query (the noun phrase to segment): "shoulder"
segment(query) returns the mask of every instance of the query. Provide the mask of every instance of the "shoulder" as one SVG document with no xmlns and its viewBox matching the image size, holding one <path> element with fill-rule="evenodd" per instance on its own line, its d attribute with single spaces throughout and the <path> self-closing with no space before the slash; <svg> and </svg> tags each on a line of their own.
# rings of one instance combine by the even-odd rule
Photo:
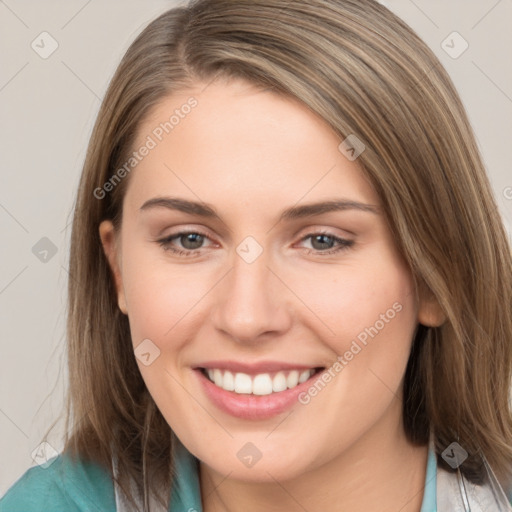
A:
<svg viewBox="0 0 512 512">
<path fill-rule="evenodd" d="M 113 483 L 107 470 L 96 464 L 78 459 L 74 460 L 65 454 L 60 454 L 47 462 L 47 466 L 35 466 L 29 469 L 9 488 L 7 492 L 0 500 L 0 512 L 41 512 L 50 510 L 54 512 L 96 512 L 103 511 L 107 512 L 116 510 Z"/>
</svg>

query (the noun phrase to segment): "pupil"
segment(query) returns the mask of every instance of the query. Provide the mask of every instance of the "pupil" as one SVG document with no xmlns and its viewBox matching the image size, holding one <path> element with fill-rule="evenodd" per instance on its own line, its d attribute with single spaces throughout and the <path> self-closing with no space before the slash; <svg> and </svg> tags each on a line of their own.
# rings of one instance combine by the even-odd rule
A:
<svg viewBox="0 0 512 512">
<path fill-rule="evenodd" d="M 313 239 L 313 241 L 320 240 L 322 244 L 327 244 L 328 247 L 324 246 L 318 247 L 321 249 L 330 248 L 331 243 L 330 245 L 329 241 L 325 243 L 325 239 L 331 240 L 330 239 L 329 235 L 319 234 L 321 235 L 316 235 Z M 324 240 L 322 243 L 322 239 Z"/>
<path fill-rule="evenodd" d="M 202 239 L 202 235 L 195 233 L 191 233 L 189 234 L 188 234 L 183 237 L 186 243 L 183 244 L 185 248 L 190 249 L 195 249 L 200 247 L 201 245 Z M 188 242 L 191 242 L 192 246 L 192 247 L 188 246 Z M 196 245 L 198 246 L 194 246 L 194 243 L 198 244 Z"/>
</svg>

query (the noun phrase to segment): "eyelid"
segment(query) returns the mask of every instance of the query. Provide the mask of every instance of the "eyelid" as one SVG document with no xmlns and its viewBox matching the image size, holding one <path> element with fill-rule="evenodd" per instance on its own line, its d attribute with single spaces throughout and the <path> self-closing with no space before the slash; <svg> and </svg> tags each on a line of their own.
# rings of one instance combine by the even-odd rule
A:
<svg viewBox="0 0 512 512">
<path fill-rule="evenodd" d="M 345 236 L 350 236 L 354 237 L 357 236 L 356 232 L 326 224 L 308 224 L 307 226 L 303 226 L 296 232 L 294 236 L 302 232 L 309 233 L 327 231 L 334 236 L 344 237 Z"/>
<path fill-rule="evenodd" d="M 306 235 L 320 234 L 320 233 L 339 238 L 344 238 L 348 235 L 354 237 L 356 236 L 356 233 L 344 229 L 329 227 L 319 224 L 311 224 L 313 225 L 303 226 L 292 234 L 292 238 L 295 239 L 299 236 L 300 242 Z M 155 238 L 159 240 L 162 240 L 189 233 L 197 233 L 207 238 L 211 241 L 215 241 L 215 236 L 211 235 L 210 230 L 196 225 L 179 225 L 176 231 L 163 235 L 163 234 L 168 228 L 168 226 L 159 233 Z M 342 233 L 338 233 L 335 231 L 341 231 Z"/>
<path fill-rule="evenodd" d="M 182 236 L 192 233 L 202 236 L 209 241 L 212 245 L 218 245 L 209 233 L 206 232 L 201 229 L 196 228 L 192 229 L 185 228 L 168 234 L 163 236 L 157 237 L 156 241 L 162 243 L 174 239 L 178 239 Z M 198 251 L 205 248 L 201 248 L 199 249 L 193 249 L 188 250 L 189 252 Z"/>
<path fill-rule="evenodd" d="M 179 234 L 192 233 L 197 233 L 209 238 L 212 241 L 215 237 L 211 232 L 211 230 L 195 225 L 183 225 L 181 224 L 176 226 L 167 226 L 163 229 L 158 232 L 155 236 L 156 239 L 164 239 L 176 236 Z"/>
<path fill-rule="evenodd" d="M 165 238 L 181 232 L 196 232 L 207 236 L 211 239 L 216 239 L 225 238 L 230 242 L 231 235 L 231 231 L 224 226 L 224 224 L 218 225 L 213 221 L 211 225 L 201 223 L 200 221 L 197 223 L 184 221 L 170 222 L 163 218 L 158 222 L 153 225 L 149 224 L 149 229 L 152 237 L 160 239 Z"/>
<path fill-rule="evenodd" d="M 315 229 L 310 227 L 308 231 L 301 236 L 296 243 L 300 243 L 319 235 L 324 235 L 333 239 L 336 244 L 334 248 L 323 250 L 305 248 L 306 254 L 321 257 L 327 257 L 340 254 L 354 246 L 356 240 L 344 238 L 335 234 L 332 230 L 324 228 L 319 228 Z M 191 229 L 183 228 L 177 231 L 155 241 L 165 250 L 173 253 L 180 258 L 192 257 L 209 247 L 201 247 L 197 249 L 181 249 L 172 245 L 172 241 L 188 234 L 196 234 L 216 244 L 208 234 L 199 229 Z M 294 234 L 294 239 L 297 237 Z"/>
</svg>

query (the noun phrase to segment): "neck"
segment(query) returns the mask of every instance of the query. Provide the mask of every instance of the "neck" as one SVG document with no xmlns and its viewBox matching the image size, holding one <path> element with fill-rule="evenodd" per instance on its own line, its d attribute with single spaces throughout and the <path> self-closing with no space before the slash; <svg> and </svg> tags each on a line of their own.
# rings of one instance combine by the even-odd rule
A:
<svg viewBox="0 0 512 512">
<path fill-rule="evenodd" d="M 319 467 L 288 480 L 259 482 L 250 482 L 231 479 L 200 463 L 200 480 L 204 512 L 234 512 L 242 510 L 246 512 L 276 511 L 302 512 L 306 510 L 321 510 L 326 512 L 378 510 L 382 512 L 420 512 L 426 475 L 428 445 L 417 447 L 408 442 L 400 421 L 381 428 L 373 428 L 347 449 Z"/>
</svg>

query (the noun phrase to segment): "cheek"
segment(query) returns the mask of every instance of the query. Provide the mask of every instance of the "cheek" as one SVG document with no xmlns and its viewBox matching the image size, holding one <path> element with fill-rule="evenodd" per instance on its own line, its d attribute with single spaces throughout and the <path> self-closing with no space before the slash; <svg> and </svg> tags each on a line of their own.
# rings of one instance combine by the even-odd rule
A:
<svg viewBox="0 0 512 512">
<path fill-rule="evenodd" d="M 123 252 L 123 282 L 128 308 L 128 313 L 131 335 L 135 354 L 150 352 L 149 364 L 144 363 L 142 358 L 137 357 L 137 363 L 143 379 L 149 391 L 168 422 L 179 431 L 184 419 L 190 416 L 201 417 L 205 412 L 185 393 L 183 385 L 191 377 L 185 372 L 189 371 L 182 363 L 183 353 L 196 334 L 200 320 L 195 316 L 199 311 L 198 303 L 208 290 L 207 283 L 199 275 L 195 275 L 165 261 L 165 256 L 155 256 L 145 248 L 133 243 L 129 252 Z M 130 245 L 127 237 L 126 244 Z"/>
<path fill-rule="evenodd" d="M 335 392 L 329 397 L 338 403 L 340 408 L 348 407 L 356 417 L 366 414 L 359 409 L 363 403 L 370 417 L 375 411 L 373 407 L 378 396 L 383 408 L 399 390 L 406 367 L 417 322 L 417 310 L 411 274 L 408 269 L 396 255 L 382 247 L 373 254 L 369 254 L 365 261 L 346 260 L 346 265 L 330 266 L 313 275 L 304 272 L 305 278 L 298 281 L 294 291 L 301 297 L 307 297 L 307 307 L 316 313 L 314 331 L 325 333 L 321 341 L 333 351 L 333 363 L 338 362 L 335 368 L 331 366 L 334 377 L 332 387 Z M 315 401 L 320 405 L 327 396 Z"/>
<path fill-rule="evenodd" d="M 162 347 L 164 340 L 171 340 L 175 343 L 185 344 L 186 340 L 181 338 L 187 336 L 173 337 L 173 332 L 182 331 L 184 325 L 190 326 L 196 324 L 195 313 L 201 310 L 197 306 L 213 285 L 212 276 L 200 270 L 192 272 L 184 266 L 172 265 L 165 261 L 165 254 L 154 257 L 148 257 L 148 251 L 132 249 L 123 260 L 123 279 L 134 346 L 147 337 Z"/>
<path fill-rule="evenodd" d="M 318 312 L 322 319 L 336 334 L 323 337 L 323 342 L 331 348 L 334 354 L 329 376 L 324 384 L 312 385 L 301 398 L 305 414 L 315 426 L 318 437 L 311 441 L 319 453 L 324 451 L 322 439 L 330 439 L 330 450 L 341 451 L 354 442 L 368 429 L 382 418 L 390 407 L 397 407 L 397 400 L 401 395 L 401 387 L 416 326 L 417 307 L 412 290 L 412 283 L 407 269 L 396 263 L 388 261 L 386 265 L 369 267 L 363 272 L 354 266 L 335 282 L 326 280 L 321 292 L 319 287 L 310 287 L 311 308 Z M 325 451 L 322 460 L 327 461 L 330 455 Z"/>
<path fill-rule="evenodd" d="M 408 344 L 410 331 L 415 325 L 417 313 L 417 306 L 414 299 L 412 279 L 409 271 L 398 258 L 384 248 L 370 252 L 363 259 L 347 258 L 341 264 L 331 265 L 320 265 L 313 271 L 304 269 L 300 274 L 300 279 L 290 273 L 285 276 L 285 281 L 292 284 L 294 292 L 299 296 L 310 311 L 314 313 L 315 331 L 325 333 L 324 338 L 339 355 L 349 349 L 352 340 L 359 340 L 361 345 L 373 337 L 387 337 L 397 340 L 405 340 L 404 346 Z M 302 315 L 304 320 L 308 315 Z"/>
</svg>

